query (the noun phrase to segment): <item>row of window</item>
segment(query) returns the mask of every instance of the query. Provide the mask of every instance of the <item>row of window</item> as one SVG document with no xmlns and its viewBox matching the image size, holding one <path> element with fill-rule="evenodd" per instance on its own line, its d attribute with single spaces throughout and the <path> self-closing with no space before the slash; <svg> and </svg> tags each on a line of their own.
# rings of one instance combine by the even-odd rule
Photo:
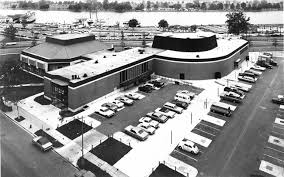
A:
<svg viewBox="0 0 284 177">
<path fill-rule="evenodd" d="M 121 83 L 125 81 L 133 79 L 146 72 L 149 71 L 149 66 L 148 62 L 142 64 L 120 72 L 120 83 Z"/>
</svg>

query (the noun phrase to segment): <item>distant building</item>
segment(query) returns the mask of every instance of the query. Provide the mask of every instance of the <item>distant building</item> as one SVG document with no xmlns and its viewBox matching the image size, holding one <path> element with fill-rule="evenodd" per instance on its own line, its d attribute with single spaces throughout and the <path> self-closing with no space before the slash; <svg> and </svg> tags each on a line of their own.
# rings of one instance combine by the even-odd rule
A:
<svg viewBox="0 0 284 177">
<path fill-rule="evenodd" d="M 239 63 L 248 57 L 248 42 L 242 39 L 228 38 L 217 38 L 215 34 L 211 33 L 196 33 L 172 34 L 166 33 L 161 35 L 155 36 L 152 47 L 142 48 L 136 48 L 120 52 L 114 52 L 106 50 L 87 54 L 80 56 L 89 61 L 83 62 L 70 66 L 48 72 L 44 78 L 44 94 L 45 98 L 52 100 L 53 103 L 66 105 L 70 111 L 77 111 L 90 102 L 114 91 L 130 87 L 138 84 L 150 78 L 150 75 L 154 73 L 165 77 L 178 79 L 195 80 L 211 79 L 223 77 L 239 67 Z M 81 49 L 85 46 L 78 42 L 77 47 Z M 101 49 L 107 49 L 105 46 Z"/>
</svg>

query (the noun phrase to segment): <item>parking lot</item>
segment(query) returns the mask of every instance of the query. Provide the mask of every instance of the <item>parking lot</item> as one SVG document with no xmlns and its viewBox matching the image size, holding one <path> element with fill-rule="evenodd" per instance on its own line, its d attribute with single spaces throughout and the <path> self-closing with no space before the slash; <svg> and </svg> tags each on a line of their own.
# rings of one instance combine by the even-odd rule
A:
<svg viewBox="0 0 284 177">
<path fill-rule="evenodd" d="M 221 120 L 226 121 L 222 127 L 209 121 L 202 120 L 191 132 L 205 139 L 212 140 L 208 147 L 206 147 L 197 141 L 194 142 L 200 151 L 198 155 L 176 148 L 170 155 L 200 170 L 198 176 L 248 176 L 252 175 L 275 176 L 272 171 L 282 171 L 278 167 L 284 167 L 284 147 L 281 146 L 284 141 L 284 125 L 274 122 L 276 117 L 284 119 L 284 111 L 279 111 L 279 105 L 272 104 L 271 98 L 278 94 L 283 94 L 284 82 L 283 58 L 277 62 L 281 65 L 264 72 L 255 83 L 252 84 L 252 89 L 247 93 L 242 103 L 239 104 L 228 101 L 221 101 L 237 107 L 230 118 L 216 113 L 209 112 L 208 115 Z M 266 163 L 265 170 L 259 170 L 264 160 Z M 282 177 L 284 174 L 280 174 Z M 242 81 L 242 83 L 247 83 Z"/>
<path fill-rule="evenodd" d="M 106 135 L 111 135 L 118 131 L 123 131 L 123 129 L 129 125 L 133 125 L 134 126 L 138 125 L 139 121 L 138 120 L 149 112 L 154 111 L 156 108 L 161 107 L 168 101 L 173 101 L 174 97 L 178 90 L 187 90 L 198 94 L 203 90 L 187 85 L 177 85 L 170 83 L 165 86 L 165 87 L 158 90 L 155 90 L 151 93 L 146 93 L 138 91 L 138 92 L 146 96 L 140 100 L 134 101 L 134 104 L 131 106 L 126 106 L 121 110 L 117 112 L 114 116 L 110 118 L 106 118 L 100 115 L 95 113 L 90 116 L 102 122 L 101 125 L 95 129 Z"/>
</svg>

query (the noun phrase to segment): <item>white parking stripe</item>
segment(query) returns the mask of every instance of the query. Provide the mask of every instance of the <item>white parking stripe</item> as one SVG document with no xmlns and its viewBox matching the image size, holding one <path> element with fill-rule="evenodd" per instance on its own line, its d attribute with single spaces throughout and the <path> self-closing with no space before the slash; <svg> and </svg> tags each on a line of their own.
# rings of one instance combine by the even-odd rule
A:
<svg viewBox="0 0 284 177">
<path fill-rule="evenodd" d="M 198 162 L 198 160 L 190 156 L 188 156 L 188 155 L 176 150 L 173 151 L 183 155 L 184 156 L 185 156 L 197 162 Z"/>
<path fill-rule="evenodd" d="M 193 128 L 197 130 L 205 133 L 212 136 L 217 136 L 215 135 L 200 129 L 196 128 Z"/>
<path fill-rule="evenodd" d="M 199 124 L 209 127 L 218 131 L 222 131 L 219 129 L 214 127 L 201 123 L 199 123 Z"/>
<path fill-rule="evenodd" d="M 273 150 L 284 154 L 284 151 L 281 151 L 268 146 L 265 147 L 265 148 Z"/>
<path fill-rule="evenodd" d="M 268 157 L 272 158 L 279 161 L 284 162 L 284 160 L 279 159 L 270 155 L 264 154 L 262 154 Z"/>
</svg>

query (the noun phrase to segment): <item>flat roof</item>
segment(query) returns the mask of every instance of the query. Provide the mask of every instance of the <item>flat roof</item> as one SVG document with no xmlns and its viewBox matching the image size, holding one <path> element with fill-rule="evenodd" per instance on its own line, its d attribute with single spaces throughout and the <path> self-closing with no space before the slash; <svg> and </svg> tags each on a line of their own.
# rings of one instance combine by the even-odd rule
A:
<svg viewBox="0 0 284 177">
<path fill-rule="evenodd" d="M 67 40 L 80 38 L 90 36 L 90 34 L 77 34 L 73 33 L 75 34 L 71 33 L 73 34 L 64 34 L 51 36 L 50 38 L 52 38 L 60 40 Z"/>
<path fill-rule="evenodd" d="M 86 79 L 106 72 L 134 62 L 153 55 L 158 53 L 164 50 L 159 49 L 151 48 L 142 48 L 139 47 L 135 48 L 120 52 L 116 53 L 110 52 L 106 52 L 94 53 L 86 55 L 85 56 L 92 59 L 92 60 L 73 65 L 52 71 L 48 72 L 49 74 L 54 75 L 58 75 L 70 80 L 71 83 L 74 83 L 79 82 Z M 72 79 L 72 75 L 76 75 L 79 76 L 79 79 Z M 139 53 L 139 50 L 141 50 L 143 49 L 146 51 L 142 54 Z"/>
<path fill-rule="evenodd" d="M 205 32 L 189 33 L 180 33 L 164 32 L 166 33 L 159 34 L 156 36 L 170 37 L 175 38 L 188 39 L 186 38 L 194 39 L 198 39 L 206 37 L 210 37 L 216 34 L 212 33 L 213 32 Z"/>
<path fill-rule="evenodd" d="M 201 59 L 199 60 L 211 58 L 216 58 L 228 55 L 229 54 L 236 50 L 238 48 L 247 43 L 247 41 L 242 39 L 234 39 L 226 38 L 224 39 L 217 39 L 217 47 L 207 51 L 197 52 L 183 52 L 170 50 L 166 50 L 155 55 L 157 55 L 157 56 L 173 58 L 186 59 Z"/>
</svg>

